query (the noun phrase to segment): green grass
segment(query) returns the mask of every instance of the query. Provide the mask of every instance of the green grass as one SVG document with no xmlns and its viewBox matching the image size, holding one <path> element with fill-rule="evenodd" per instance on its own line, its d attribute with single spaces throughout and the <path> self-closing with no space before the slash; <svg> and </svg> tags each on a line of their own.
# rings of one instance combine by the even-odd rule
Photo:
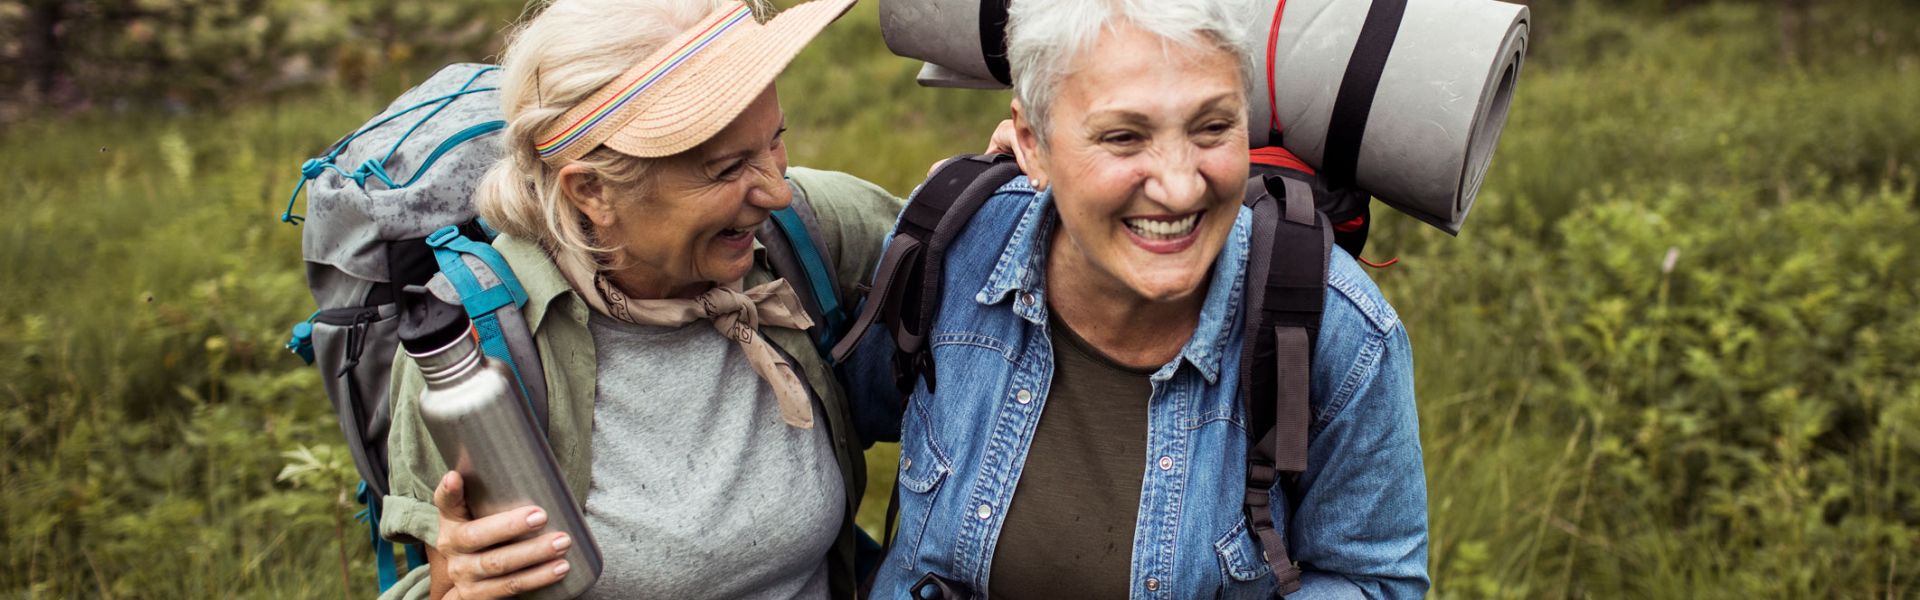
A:
<svg viewBox="0 0 1920 600">
<path fill-rule="evenodd" d="M 1523 76 L 1512 119 L 1471 223 L 1454 239 L 1380 207 L 1369 256 L 1404 260 L 1374 274 L 1413 335 L 1430 492 L 1435 597 L 1910 597 L 1920 590 L 1920 308 L 1920 114 L 1911 109 L 1920 93 L 1920 10 L 1886 0 L 1818 6 L 1798 57 L 1783 57 L 1771 4 L 1708 4 L 1667 15 L 1574 2 L 1534 3 L 1545 31 Z M 401 88 L 389 85 L 182 116 L 108 112 L 14 123 L 0 136 L 0 334 L 0 597 L 342 597 L 372 592 L 370 559 L 348 485 L 354 477 L 314 371 L 280 349 L 287 326 L 312 311 L 299 264 L 298 229 L 276 222 L 300 162 L 364 119 Z M 1005 94 L 917 89 L 910 79 L 918 64 L 885 55 L 870 1 L 826 33 L 780 80 L 795 164 L 851 171 L 904 195 L 938 157 L 977 150 L 1005 110 Z M 885 449 L 876 452 L 862 524 L 876 529 L 893 470 Z"/>
</svg>

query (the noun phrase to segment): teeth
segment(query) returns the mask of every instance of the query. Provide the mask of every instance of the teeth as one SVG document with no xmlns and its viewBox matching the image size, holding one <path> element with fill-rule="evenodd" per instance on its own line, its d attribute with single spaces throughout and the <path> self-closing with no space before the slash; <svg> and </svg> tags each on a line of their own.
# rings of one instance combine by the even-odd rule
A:
<svg viewBox="0 0 1920 600">
<path fill-rule="evenodd" d="M 1144 219 L 1127 219 L 1123 222 L 1135 233 L 1149 239 L 1174 239 L 1190 234 L 1197 223 L 1200 213 L 1194 213 L 1173 221 L 1164 221 Z"/>
</svg>

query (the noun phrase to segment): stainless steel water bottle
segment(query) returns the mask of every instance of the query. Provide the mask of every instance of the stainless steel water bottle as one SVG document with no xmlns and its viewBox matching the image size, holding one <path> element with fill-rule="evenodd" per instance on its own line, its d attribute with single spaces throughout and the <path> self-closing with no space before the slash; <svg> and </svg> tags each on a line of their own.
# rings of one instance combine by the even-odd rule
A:
<svg viewBox="0 0 1920 600">
<path fill-rule="evenodd" d="M 462 308 L 440 300 L 421 288 L 411 286 L 403 295 L 404 314 L 400 328 L 402 346 L 421 368 L 427 385 L 418 404 L 424 421 L 445 463 L 463 476 L 470 513 L 477 518 L 529 505 L 541 506 L 549 517 L 544 528 L 520 539 L 561 531 L 573 538 L 565 557 L 571 568 L 562 581 L 522 596 L 541 599 L 575 598 L 593 585 L 602 569 L 601 557 L 581 511 L 561 477 L 557 462 L 519 389 L 511 367 L 484 354 L 470 320 Z"/>
</svg>

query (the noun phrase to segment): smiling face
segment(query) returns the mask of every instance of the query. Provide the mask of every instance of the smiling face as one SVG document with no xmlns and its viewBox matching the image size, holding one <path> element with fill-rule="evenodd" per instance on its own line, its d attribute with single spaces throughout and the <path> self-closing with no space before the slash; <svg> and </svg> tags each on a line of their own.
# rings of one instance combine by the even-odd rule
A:
<svg viewBox="0 0 1920 600">
<path fill-rule="evenodd" d="M 633 298 L 693 297 L 717 284 L 739 280 L 751 269 L 753 234 L 772 212 L 790 205 L 792 194 L 784 179 L 788 159 L 783 141 L 784 117 L 771 85 L 728 126 L 706 142 L 686 152 L 654 161 L 637 189 L 603 189 L 589 178 L 567 180 L 568 193 L 593 223 L 599 243 L 621 249 L 607 277 Z"/>
<path fill-rule="evenodd" d="M 1154 303 L 1195 299 L 1231 230 L 1248 176 L 1245 92 L 1234 55 L 1212 44 L 1177 45 L 1129 24 L 1104 31 L 1092 47 L 1076 56 L 1049 109 L 1049 132 L 1032 130 L 1015 102 L 1015 125 L 1023 169 L 1038 186 L 1051 188 L 1061 224 L 1051 249 L 1049 275 L 1129 299 Z"/>
</svg>

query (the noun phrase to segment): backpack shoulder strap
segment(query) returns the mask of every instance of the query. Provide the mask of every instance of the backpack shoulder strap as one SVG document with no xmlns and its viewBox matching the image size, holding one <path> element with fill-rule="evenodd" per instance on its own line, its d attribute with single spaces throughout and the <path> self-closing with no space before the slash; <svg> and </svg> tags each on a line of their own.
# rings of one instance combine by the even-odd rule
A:
<svg viewBox="0 0 1920 600">
<path fill-rule="evenodd" d="M 1249 180 L 1245 202 L 1255 213 L 1249 252 L 1246 305 L 1249 311 L 1241 356 L 1240 396 L 1247 405 L 1250 439 L 1245 507 L 1250 527 L 1279 583 L 1279 595 L 1299 590 L 1300 570 L 1290 559 L 1284 540 L 1275 529 L 1270 506 L 1272 486 L 1283 476 L 1289 481 L 1306 469 L 1311 361 L 1324 304 L 1327 258 L 1333 239 L 1329 219 L 1314 209 L 1314 192 L 1307 182 L 1294 178 L 1257 176 Z M 1276 198 L 1273 193 L 1276 186 L 1283 195 Z"/>
<path fill-rule="evenodd" d="M 932 362 L 924 341 L 938 312 L 945 255 L 948 246 L 963 232 L 977 211 L 997 189 L 1020 174 L 1017 162 L 1010 155 L 962 155 L 947 161 L 910 197 L 876 272 L 867 298 L 849 332 L 832 351 L 834 361 L 843 361 L 871 326 L 884 321 L 895 342 L 895 382 L 903 397 L 911 392 L 917 380 L 924 376 L 931 392 L 936 384 Z"/>
<path fill-rule="evenodd" d="M 832 265 L 832 252 L 824 244 L 817 217 L 803 188 L 788 182 L 794 193 L 792 204 L 774 212 L 756 234 L 765 248 L 776 276 L 786 279 L 795 287 L 800 289 L 802 306 L 816 324 L 808 333 L 823 356 L 827 355 L 845 332 L 847 323 L 846 311 L 838 293 L 839 287 Z"/>
<path fill-rule="evenodd" d="M 490 245 L 464 236 L 457 226 L 448 226 L 436 231 L 426 239 L 440 267 L 440 273 L 453 288 L 473 324 L 485 354 L 509 365 L 542 433 L 546 433 L 549 422 L 546 385 L 543 366 L 522 309 L 528 303 L 528 296 L 502 255 Z"/>
</svg>

